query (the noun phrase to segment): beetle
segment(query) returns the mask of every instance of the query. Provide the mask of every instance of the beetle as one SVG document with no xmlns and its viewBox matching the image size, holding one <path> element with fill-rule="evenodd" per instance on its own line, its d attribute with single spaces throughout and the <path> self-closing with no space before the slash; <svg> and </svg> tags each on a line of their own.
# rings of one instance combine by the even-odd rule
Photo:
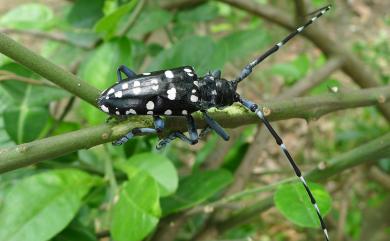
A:
<svg viewBox="0 0 390 241">
<path fill-rule="evenodd" d="M 332 6 L 328 5 L 314 12 L 314 17 L 272 47 L 245 67 L 237 78 L 231 81 L 222 78 L 219 70 L 208 73 L 204 76 L 198 76 L 193 67 L 187 66 L 138 74 L 123 65 L 117 69 L 118 82 L 102 92 L 97 101 L 99 108 L 108 114 L 118 116 L 141 115 L 152 115 L 154 119 L 154 128 L 136 128 L 112 144 L 119 145 L 124 143 L 138 134 L 145 134 L 161 132 L 164 127 L 164 120 L 159 116 L 184 116 L 187 121 L 189 137 L 180 131 L 173 131 L 166 137 L 160 140 L 156 147 L 160 149 L 176 138 L 180 139 L 192 145 L 197 143 L 199 138 L 205 131 L 212 129 L 225 140 L 229 140 L 229 136 L 221 126 L 208 114 L 207 110 L 212 107 L 223 108 L 238 102 L 257 115 L 270 132 L 291 165 L 296 175 L 303 185 L 318 216 L 325 239 L 329 241 L 328 231 L 316 202 L 302 174 L 282 140 L 271 125 L 260 108 L 255 103 L 240 96 L 236 91 L 239 83 L 251 74 L 253 68 L 278 50 L 285 44 L 329 10 Z M 194 120 L 191 114 L 200 110 L 204 118 L 207 126 L 199 135 Z M 122 73 L 126 75 L 126 79 L 122 79 Z"/>
</svg>

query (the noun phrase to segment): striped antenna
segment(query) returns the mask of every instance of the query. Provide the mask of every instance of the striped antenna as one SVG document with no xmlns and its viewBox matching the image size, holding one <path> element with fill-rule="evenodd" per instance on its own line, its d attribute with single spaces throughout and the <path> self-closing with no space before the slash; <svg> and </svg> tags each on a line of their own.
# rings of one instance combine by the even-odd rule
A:
<svg viewBox="0 0 390 241">
<path fill-rule="evenodd" d="M 232 82 L 238 83 L 250 75 L 254 67 L 260 63 L 268 57 L 277 51 L 285 44 L 291 39 L 297 35 L 310 25 L 329 10 L 330 10 L 331 6 L 332 5 L 327 6 L 317 10 L 309 15 L 313 15 L 316 14 L 310 20 L 300 27 L 298 28 L 287 36 L 281 41 L 268 50 L 263 54 L 253 61 L 246 66 L 244 68 L 241 72 L 239 76 Z"/>
<path fill-rule="evenodd" d="M 293 169 L 297 177 L 299 178 L 305 189 L 315 210 L 320 222 L 323 233 L 326 241 L 330 241 L 327 228 L 317 204 L 317 203 L 303 176 L 301 171 L 293 159 L 286 146 L 283 141 L 271 125 L 265 116 L 262 110 L 254 103 L 246 99 L 239 97 L 239 102 L 258 116 L 274 138 L 277 144 L 279 145 L 282 152 L 285 155 Z"/>
</svg>

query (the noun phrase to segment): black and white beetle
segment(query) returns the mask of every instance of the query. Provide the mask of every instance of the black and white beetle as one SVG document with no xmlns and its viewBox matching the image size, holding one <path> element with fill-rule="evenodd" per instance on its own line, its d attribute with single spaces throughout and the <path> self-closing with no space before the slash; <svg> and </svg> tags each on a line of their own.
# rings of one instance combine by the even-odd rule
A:
<svg viewBox="0 0 390 241">
<path fill-rule="evenodd" d="M 198 111 L 202 112 L 208 127 L 201 132 L 211 129 L 224 139 L 228 140 L 229 136 L 219 124 L 208 115 L 207 110 L 212 107 L 221 108 L 232 105 L 235 101 L 240 103 L 258 116 L 273 136 L 290 163 L 295 173 L 302 183 L 316 211 L 326 240 L 329 241 L 327 229 L 315 200 L 300 170 L 291 156 L 282 140 L 270 124 L 261 109 L 254 103 L 240 96 L 236 91 L 238 83 L 250 75 L 254 67 L 276 51 L 330 9 L 330 5 L 316 11 L 310 20 L 290 34 L 259 57 L 247 65 L 236 79 L 231 81 L 221 78 L 221 71 L 215 71 L 199 78 L 193 68 L 189 66 L 140 74 L 138 75 L 123 65 L 118 68 L 117 73 L 118 82 L 104 91 L 98 99 L 98 105 L 101 110 L 111 115 L 121 116 L 136 115 L 153 115 L 155 128 L 135 128 L 125 136 L 112 144 L 119 145 L 124 143 L 137 134 L 144 134 L 160 132 L 164 127 L 164 122 L 159 116 L 185 116 L 188 124 L 189 138 L 179 131 L 174 131 L 159 141 L 156 148 L 160 149 L 173 140 L 178 138 L 190 144 L 198 143 L 199 135 L 191 113 Z M 128 77 L 122 80 L 122 73 Z"/>
</svg>

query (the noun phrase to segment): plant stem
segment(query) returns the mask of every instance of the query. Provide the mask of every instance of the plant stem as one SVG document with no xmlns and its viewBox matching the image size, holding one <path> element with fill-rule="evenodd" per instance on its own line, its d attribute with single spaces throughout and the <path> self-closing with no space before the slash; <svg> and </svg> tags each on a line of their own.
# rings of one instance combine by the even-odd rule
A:
<svg viewBox="0 0 390 241">
<path fill-rule="evenodd" d="M 39 74 L 43 77 L 93 105 L 96 106 L 96 100 L 99 94 L 99 90 L 85 82 L 81 80 L 76 76 L 60 67 L 48 60 L 42 57 L 16 42 L 4 34 L 0 33 L 0 52 L 30 69 L 31 70 Z"/>
<path fill-rule="evenodd" d="M 114 124 L 105 124 L 76 131 L 31 142 L 8 148 L 0 149 L 0 173 L 16 169 L 25 166 L 30 165 L 42 160 L 58 157 L 81 149 L 85 149 L 115 140 L 123 136 L 135 127 L 153 127 L 153 122 L 152 117 L 132 116 L 128 120 Z M 269 115 L 268 118 L 272 121 L 293 118 L 304 118 L 308 120 L 314 120 L 327 113 L 343 109 L 374 105 L 385 102 L 390 99 L 390 86 L 386 87 L 358 90 L 347 93 L 328 94 L 320 96 L 296 98 L 287 101 L 281 100 L 261 104 Z M 231 128 L 248 124 L 259 123 L 258 117 L 238 104 L 221 110 L 211 110 L 210 115 L 224 127 Z M 167 119 L 166 132 L 174 130 L 186 130 L 186 124 L 183 117 L 172 117 Z M 194 116 L 198 128 L 203 128 L 205 124 L 202 119 L 200 113 L 195 113 Z"/>
</svg>

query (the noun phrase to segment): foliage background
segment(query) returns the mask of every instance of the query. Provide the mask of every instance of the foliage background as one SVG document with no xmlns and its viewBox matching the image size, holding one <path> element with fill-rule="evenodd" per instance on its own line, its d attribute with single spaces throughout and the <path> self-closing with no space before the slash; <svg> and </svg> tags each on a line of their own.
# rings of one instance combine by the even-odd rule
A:
<svg viewBox="0 0 390 241">
<path fill-rule="evenodd" d="M 160 153 L 153 149 L 158 139 L 154 136 L 138 137 L 119 148 L 104 144 L 0 175 L 0 240 L 251 240 L 322 240 L 320 229 L 309 229 L 319 226 L 311 207 L 298 183 L 278 185 L 280 180 L 288 180 L 293 174 L 269 134 L 261 135 L 261 128 L 255 124 L 228 130 L 232 139 L 225 143 L 212 133 L 197 146 L 188 146 L 180 142 L 175 142 Z M 200 75 L 215 69 L 222 69 L 225 77 L 232 80 L 246 63 L 285 36 L 289 32 L 263 19 L 219 1 L 187 1 L 183 6 L 175 1 L 78 0 L 74 1 L 12 1 L 0 0 L 0 30 L 19 42 L 64 68 L 101 90 L 114 83 L 117 65 L 125 64 L 137 72 L 141 72 L 192 64 Z M 7 57 L 0 55 L 0 147 L 4 148 L 104 123 L 107 116 L 93 106 L 78 99 Z M 310 183 L 322 211 L 328 214 L 326 219 L 335 240 L 385 240 L 390 236 L 389 203 L 388 191 L 389 187 L 390 158 L 387 152 L 379 157 L 367 157 L 365 164 L 336 175 L 322 184 Z M 361 145 L 389 132 L 388 122 L 374 106 L 332 113 L 320 119 L 299 120 L 295 119 L 275 124 L 303 170 L 325 167 L 345 152 L 358 150 Z M 390 7 L 388 2 L 378 1 L 334 1 L 335 8 L 319 20 L 329 37 L 340 41 L 378 75 L 382 86 L 389 83 L 389 16 L 385 9 Z M 280 98 L 279 94 L 304 81 L 307 75 L 326 66 L 327 57 L 310 42 L 298 36 L 282 50 L 258 67 L 250 78 L 240 86 L 239 92 L 257 102 Z M 340 92 L 358 88 L 352 79 L 341 71 L 335 71 L 306 94 L 311 96 L 322 95 L 337 87 Z M 283 10 L 293 17 L 295 12 L 293 2 L 258 0 L 251 2 L 269 5 Z M 310 10 L 325 6 L 328 1 L 311 1 Z M 254 164 L 244 168 L 246 178 L 235 175 L 248 162 Z M 232 191 L 243 179 L 246 183 L 238 190 Z"/>
</svg>

